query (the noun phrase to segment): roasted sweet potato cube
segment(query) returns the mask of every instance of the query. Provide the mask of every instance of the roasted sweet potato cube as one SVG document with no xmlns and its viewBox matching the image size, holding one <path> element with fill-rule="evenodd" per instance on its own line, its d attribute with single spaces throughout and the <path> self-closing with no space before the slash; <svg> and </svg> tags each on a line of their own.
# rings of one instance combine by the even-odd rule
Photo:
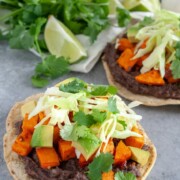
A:
<svg viewBox="0 0 180 180">
<path fill-rule="evenodd" d="M 59 166 L 60 163 L 60 159 L 57 153 L 53 147 L 51 148 L 46 148 L 42 147 L 44 148 L 36 148 L 36 152 L 40 163 L 40 166 L 43 168 L 50 168 L 52 167 Z"/>
<path fill-rule="evenodd" d="M 75 150 L 75 149 L 72 145 L 71 146 L 72 142 L 63 140 L 62 139 L 58 141 L 58 146 L 59 152 L 61 156 L 62 161 L 66 161 L 68 160 L 76 157 Z"/>
<path fill-rule="evenodd" d="M 116 148 L 115 153 L 114 160 L 114 164 L 119 165 L 117 164 L 121 164 L 123 163 L 129 159 L 130 159 L 131 155 L 131 151 L 128 146 L 126 146 L 122 140 L 120 141 L 119 142 Z"/>
</svg>

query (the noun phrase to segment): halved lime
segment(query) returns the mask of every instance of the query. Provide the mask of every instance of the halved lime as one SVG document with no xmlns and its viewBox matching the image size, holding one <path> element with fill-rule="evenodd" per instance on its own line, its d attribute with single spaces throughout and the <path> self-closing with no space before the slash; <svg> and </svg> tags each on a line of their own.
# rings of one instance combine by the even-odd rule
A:
<svg viewBox="0 0 180 180">
<path fill-rule="evenodd" d="M 44 37 L 45 35 L 45 41 L 49 51 L 52 55 L 56 55 L 58 57 L 63 56 L 67 58 L 69 58 L 69 62 L 72 63 L 73 63 L 88 55 L 87 54 L 85 48 L 83 47 L 79 41 L 71 31 L 61 22 L 51 15 L 49 18 L 45 28 Z"/>
</svg>

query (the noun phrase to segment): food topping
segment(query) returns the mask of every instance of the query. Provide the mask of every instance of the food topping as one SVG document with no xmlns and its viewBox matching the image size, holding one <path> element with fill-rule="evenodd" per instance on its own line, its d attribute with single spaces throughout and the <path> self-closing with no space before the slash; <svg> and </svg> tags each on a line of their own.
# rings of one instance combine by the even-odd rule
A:
<svg viewBox="0 0 180 180">
<path fill-rule="evenodd" d="M 15 141 L 12 147 L 13 151 L 23 156 L 31 156 L 32 149 L 34 148 L 41 168 L 45 169 L 49 169 L 61 166 L 63 167 L 65 162 L 71 161 L 73 159 L 77 162 L 77 166 L 84 171 L 88 168 L 87 177 L 91 179 L 112 178 L 118 176 L 112 168 L 114 166 L 118 168 L 131 159 L 144 165 L 146 162 L 136 155 L 131 147 L 133 146 L 141 150 L 145 143 L 143 135 L 136 124 L 142 117 L 138 115 L 123 102 L 120 97 L 116 96 L 116 88 L 109 86 L 88 84 L 80 79 L 75 78 L 71 78 L 54 87 L 50 88 L 40 97 L 32 111 L 25 115 L 22 127 L 22 132 Z"/>
<path fill-rule="evenodd" d="M 146 17 L 145 16 L 144 20 L 130 27 L 127 32 L 127 38 L 123 38 L 118 41 L 118 48 L 121 52 L 119 57 L 117 60 L 118 65 L 122 67 L 125 71 L 130 72 L 134 68 L 139 69 L 140 75 L 136 76 L 135 80 L 142 84 L 151 85 L 158 85 L 162 86 L 166 83 L 174 83 L 178 82 L 180 71 L 179 72 L 180 67 L 179 58 L 180 60 L 179 50 L 180 34 L 179 23 L 180 25 L 179 17 L 180 19 L 180 14 L 170 12 L 165 10 L 160 11 L 156 12 L 154 18 Z M 166 79 L 166 68 L 169 63 L 169 69 L 171 76 Z"/>
</svg>

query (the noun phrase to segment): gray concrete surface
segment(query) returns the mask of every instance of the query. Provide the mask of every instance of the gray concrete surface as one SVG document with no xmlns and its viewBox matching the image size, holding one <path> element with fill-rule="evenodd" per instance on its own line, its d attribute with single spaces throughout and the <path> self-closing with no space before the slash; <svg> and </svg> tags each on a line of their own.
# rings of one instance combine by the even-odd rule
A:
<svg viewBox="0 0 180 180">
<path fill-rule="evenodd" d="M 147 180 L 180 180 L 180 115 L 179 117 L 180 110 L 180 106 L 149 107 L 141 106 L 136 108 L 135 107 L 135 111 L 143 116 L 143 120 L 141 122 L 149 136 L 154 143 L 157 149 L 157 154 L 158 154 L 156 163 Z M 5 122 L 8 112 L 15 102 L 22 100 L 28 96 L 40 92 L 42 92 L 46 89 L 36 89 L 31 86 L 30 78 L 33 72 L 35 65 L 39 60 L 36 56 L 29 52 L 9 49 L 8 45 L 4 42 L 0 42 L 0 135 L 1 139 L 0 148 L 0 179 L 8 180 L 12 179 L 7 169 L 3 156 L 3 143 L 2 139 L 5 132 Z M 101 62 L 99 62 L 93 69 L 89 74 L 75 73 L 71 73 L 65 76 L 55 80 L 48 85 L 51 86 L 65 78 L 75 76 L 87 81 L 88 82 L 103 84 L 108 84 L 105 75 Z"/>
</svg>

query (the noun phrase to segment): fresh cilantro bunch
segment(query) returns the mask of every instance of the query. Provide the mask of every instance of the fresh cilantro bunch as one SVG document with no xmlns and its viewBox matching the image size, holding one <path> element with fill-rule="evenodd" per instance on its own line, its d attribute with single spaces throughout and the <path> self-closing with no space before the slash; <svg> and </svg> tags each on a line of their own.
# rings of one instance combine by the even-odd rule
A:
<svg viewBox="0 0 180 180">
<path fill-rule="evenodd" d="M 108 19 L 109 9 L 109 0 L 2 0 L 0 3 L 0 9 L 7 10 L 9 12 L 0 18 L 0 23 L 6 24 L 6 29 L 0 29 L 0 40 L 8 40 L 11 48 L 22 49 L 33 49 L 37 51 L 41 56 L 42 62 L 36 66 L 34 75 L 32 77 L 32 84 L 37 87 L 42 87 L 48 84 L 51 79 L 56 78 L 68 72 L 69 67 L 68 60 L 63 57 L 58 58 L 54 56 L 48 55 L 50 56 L 45 55 L 48 51 L 43 35 L 44 29 L 49 15 L 53 15 L 59 20 L 65 24 L 74 34 L 84 34 L 89 36 L 92 42 L 95 41 L 99 33 L 109 25 Z M 118 8 L 117 12 L 119 25 L 122 26 L 126 25 L 129 21 L 130 17 L 127 10 L 121 9 L 121 12 Z M 52 72 L 52 67 L 57 67 L 53 70 Z M 99 90 L 102 88 L 98 86 Z M 59 63 L 58 60 L 62 60 Z M 95 88 L 95 92 L 97 91 Z"/>
<path fill-rule="evenodd" d="M 109 13 L 108 6 L 108 4 L 109 0 L 62 0 L 63 2 L 63 6 L 62 10 L 63 16 L 63 21 L 67 27 L 68 27 L 76 34 L 83 34 L 88 35 L 91 39 L 92 42 L 96 39 L 98 34 L 108 25 L 108 21 L 107 17 Z"/>
</svg>

